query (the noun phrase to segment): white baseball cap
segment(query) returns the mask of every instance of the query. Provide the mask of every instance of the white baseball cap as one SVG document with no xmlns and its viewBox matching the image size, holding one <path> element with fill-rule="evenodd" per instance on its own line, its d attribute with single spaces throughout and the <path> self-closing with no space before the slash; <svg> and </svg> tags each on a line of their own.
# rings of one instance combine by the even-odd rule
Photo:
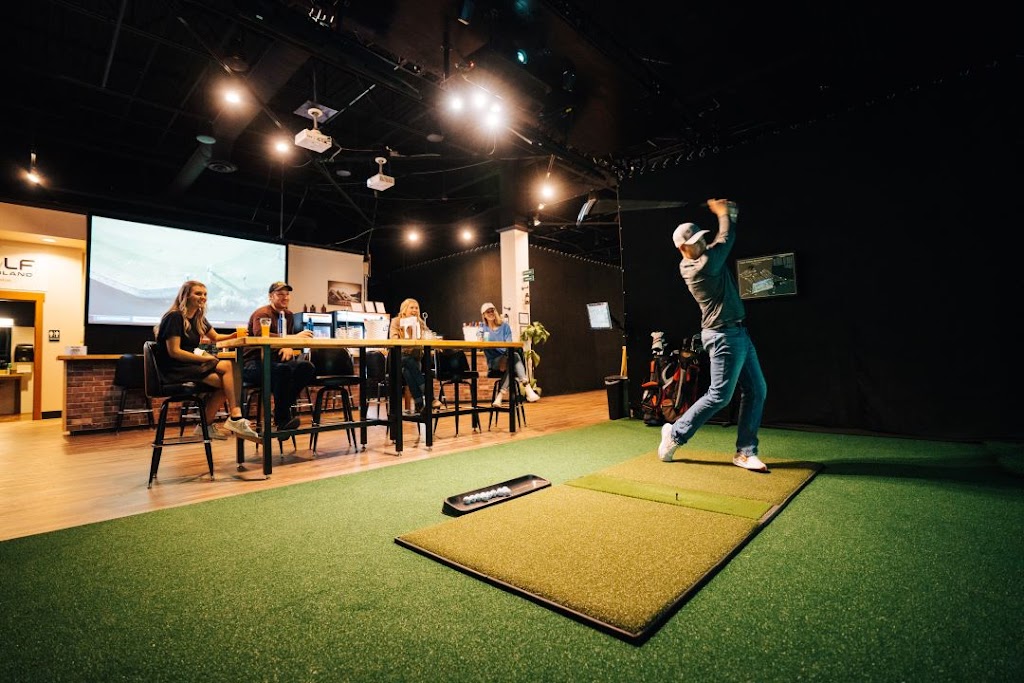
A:
<svg viewBox="0 0 1024 683">
<path fill-rule="evenodd" d="M 487 310 L 493 309 L 497 310 L 493 303 L 488 302 L 481 305 L 480 311 L 482 316 Z"/>
<path fill-rule="evenodd" d="M 683 223 L 678 226 L 673 233 L 672 237 L 674 245 L 678 248 L 684 245 L 693 245 L 707 234 L 710 230 L 701 230 L 695 223 Z"/>
</svg>

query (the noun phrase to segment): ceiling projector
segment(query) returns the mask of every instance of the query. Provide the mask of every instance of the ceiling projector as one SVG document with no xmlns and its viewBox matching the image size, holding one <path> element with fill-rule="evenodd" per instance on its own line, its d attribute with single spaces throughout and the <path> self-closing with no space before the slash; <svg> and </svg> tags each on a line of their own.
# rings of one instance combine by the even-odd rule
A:
<svg viewBox="0 0 1024 683">
<path fill-rule="evenodd" d="M 295 137 L 295 145 L 315 152 L 321 153 L 331 148 L 333 143 L 331 137 L 321 132 L 317 128 L 300 131 Z"/>
<path fill-rule="evenodd" d="M 379 191 L 383 191 L 389 189 L 394 186 L 395 182 L 394 177 L 383 174 L 383 165 L 387 160 L 383 157 L 376 157 L 375 160 L 379 167 L 379 173 L 367 179 L 366 183 L 368 188 Z"/>
<path fill-rule="evenodd" d="M 323 115 L 323 111 L 315 107 L 311 107 L 307 112 L 313 121 L 313 128 L 300 131 L 294 138 L 295 145 L 318 153 L 321 153 L 331 148 L 333 144 L 332 138 L 320 131 L 317 127 L 318 121 Z"/>
</svg>

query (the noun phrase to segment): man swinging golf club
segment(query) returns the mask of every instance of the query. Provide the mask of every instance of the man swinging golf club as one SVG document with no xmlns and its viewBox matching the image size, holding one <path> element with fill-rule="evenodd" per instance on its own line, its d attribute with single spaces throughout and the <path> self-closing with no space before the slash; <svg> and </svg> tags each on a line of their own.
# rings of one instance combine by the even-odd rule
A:
<svg viewBox="0 0 1024 683">
<path fill-rule="evenodd" d="M 758 457 L 758 434 L 767 388 L 754 346 L 744 325 L 745 310 L 726 260 L 736 240 L 735 225 L 739 209 L 726 199 L 709 199 L 706 206 L 718 217 L 718 230 L 710 244 L 704 239 L 709 232 L 692 223 L 681 223 L 672 234 L 673 243 L 682 256 L 679 272 L 701 310 L 701 341 L 709 356 L 711 381 L 707 392 L 674 422 L 663 425 L 658 454 L 662 461 L 671 462 L 675 451 L 689 440 L 704 423 L 730 402 L 737 385 L 741 391 L 734 465 L 756 472 L 768 472 L 768 468 Z"/>
</svg>

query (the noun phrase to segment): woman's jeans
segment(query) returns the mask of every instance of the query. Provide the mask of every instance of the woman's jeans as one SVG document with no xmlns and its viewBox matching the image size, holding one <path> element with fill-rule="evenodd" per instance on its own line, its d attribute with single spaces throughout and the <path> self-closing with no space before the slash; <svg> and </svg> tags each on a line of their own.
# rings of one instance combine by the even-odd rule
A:
<svg viewBox="0 0 1024 683">
<path fill-rule="evenodd" d="M 701 426 L 723 408 L 729 404 L 738 385 L 741 393 L 736 444 L 737 453 L 755 456 L 758 452 L 758 431 L 762 417 L 767 388 L 754 346 L 745 327 L 739 326 L 718 330 L 704 329 L 701 333 L 702 344 L 709 355 L 711 381 L 707 392 L 676 420 L 672 429 L 672 437 L 679 444 L 686 444 Z"/>
<path fill-rule="evenodd" d="M 409 390 L 414 402 L 418 405 L 422 405 L 424 396 L 425 378 L 422 369 L 422 360 L 411 355 L 407 355 L 403 354 L 401 358 L 402 372 L 405 385 Z"/>
</svg>

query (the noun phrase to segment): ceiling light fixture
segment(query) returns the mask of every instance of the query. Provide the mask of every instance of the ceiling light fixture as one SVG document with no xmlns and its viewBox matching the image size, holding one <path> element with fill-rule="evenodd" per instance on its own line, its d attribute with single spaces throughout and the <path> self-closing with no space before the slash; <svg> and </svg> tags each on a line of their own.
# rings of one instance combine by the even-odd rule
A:
<svg viewBox="0 0 1024 683">
<path fill-rule="evenodd" d="M 467 26 L 469 25 L 473 14 L 474 6 L 473 0 L 463 0 L 458 18 L 459 23 Z"/>
<path fill-rule="evenodd" d="M 217 140 L 213 130 L 213 125 L 209 122 L 205 122 L 201 130 L 196 136 L 196 140 L 200 143 L 206 145 L 211 145 L 216 144 Z"/>
<path fill-rule="evenodd" d="M 42 177 L 39 173 L 37 167 L 37 160 L 36 153 L 33 149 L 30 154 L 30 167 L 26 175 L 28 181 L 34 184 L 42 184 Z"/>
</svg>

